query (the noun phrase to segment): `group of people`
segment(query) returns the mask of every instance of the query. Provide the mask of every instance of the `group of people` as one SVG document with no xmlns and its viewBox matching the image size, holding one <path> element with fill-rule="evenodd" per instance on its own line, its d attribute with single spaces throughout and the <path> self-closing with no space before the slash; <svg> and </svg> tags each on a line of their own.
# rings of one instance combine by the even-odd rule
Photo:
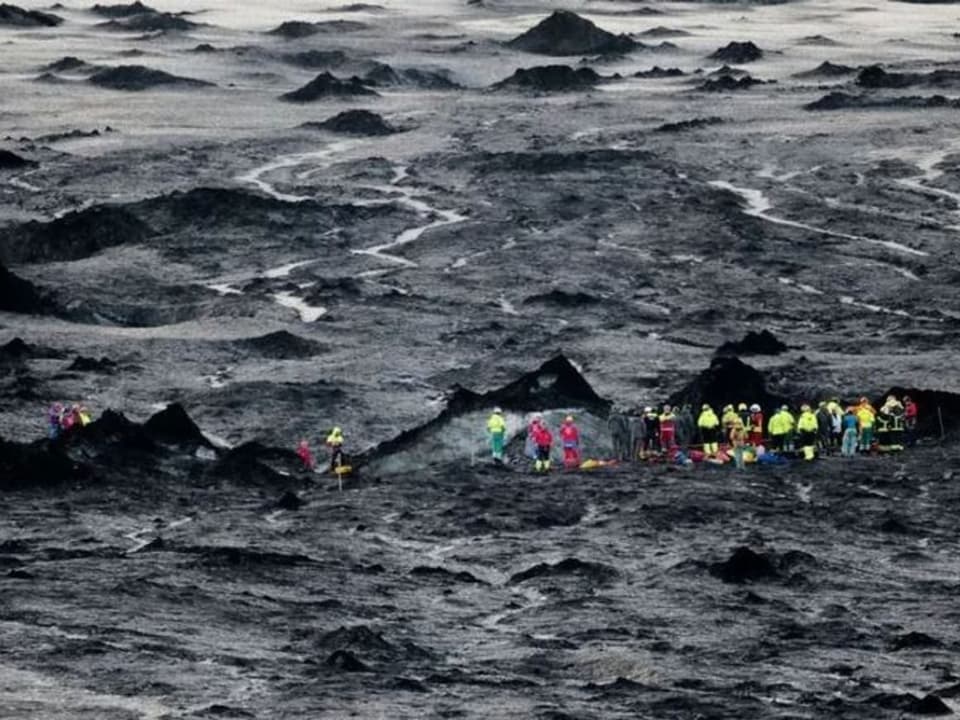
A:
<svg viewBox="0 0 960 720">
<path fill-rule="evenodd" d="M 338 426 L 333 428 L 326 437 L 325 444 L 330 454 L 329 467 L 331 473 L 342 474 L 347 466 L 344 461 L 343 447 L 344 443 L 343 430 Z M 314 472 L 317 468 L 316 460 L 310 448 L 308 440 L 301 439 L 295 451 L 305 469 Z"/>
<path fill-rule="evenodd" d="M 91 421 L 90 413 L 85 406 L 77 404 L 68 405 L 58 402 L 49 407 L 47 420 L 48 424 L 48 435 L 51 440 L 56 440 L 65 432 L 75 427 L 82 427 L 88 425 Z"/>
<path fill-rule="evenodd" d="M 788 454 L 798 454 L 810 462 L 819 455 L 838 452 L 846 458 L 861 453 L 898 451 L 915 444 L 918 415 L 917 405 L 908 397 L 900 399 L 890 395 L 879 409 L 875 409 L 866 396 L 846 408 L 836 398 L 813 405 L 804 402 L 795 414 L 787 404 L 776 408 L 768 420 L 759 404 L 725 405 L 718 414 L 710 404 L 703 404 L 696 418 L 689 404 L 678 409 L 666 404 L 658 411 L 648 405 L 641 414 L 631 415 L 619 410 L 609 414 L 608 425 L 615 460 L 622 461 L 665 459 L 685 463 L 702 461 L 723 462 L 731 461 L 739 468 L 752 461 L 773 462 Z M 538 472 L 550 471 L 554 436 L 538 413 L 532 419 L 527 429 L 527 452 L 534 460 L 534 469 Z M 573 417 L 568 415 L 558 429 L 564 468 L 581 467 L 581 435 Z M 504 462 L 507 426 L 502 410 L 495 407 L 487 422 L 492 458 L 497 462 Z"/>
</svg>

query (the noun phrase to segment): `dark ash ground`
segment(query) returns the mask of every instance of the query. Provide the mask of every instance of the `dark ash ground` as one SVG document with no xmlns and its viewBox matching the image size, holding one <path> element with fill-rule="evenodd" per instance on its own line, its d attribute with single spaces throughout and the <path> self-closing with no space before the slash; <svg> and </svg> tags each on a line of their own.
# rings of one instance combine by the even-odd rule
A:
<svg viewBox="0 0 960 720">
<path fill-rule="evenodd" d="M 81 400 L 140 421 L 179 401 L 217 447 L 171 449 L 121 423 L 71 449 L 87 476 L 53 463 L 5 496 L 1 524 L 0 718 L 349 717 L 884 717 L 952 711 L 957 688 L 957 448 L 926 446 L 905 456 L 745 474 L 642 468 L 540 479 L 482 466 L 482 412 L 473 409 L 383 459 L 341 494 L 294 473 L 282 449 L 340 423 L 354 449 L 370 448 L 437 416 L 455 382 L 479 392 L 501 387 L 562 349 L 603 397 L 639 406 L 681 390 L 724 342 L 766 327 L 791 347 L 784 355 L 751 359 L 778 396 L 877 395 L 892 386 L 960 393 L 955 357 L 960 325 L 957 37 L 960 15 L 951 5 L 799 1 L 775 6 L 602 2 L 567 5 L 615 35 L 515 39 L 556 7 L 507 2 L 257 7 L 214 0 L 203 13 L 161 1 L 156 12 L 37 8 L 1 12 L 3 127 L 0 178 L 0 436 L 21 443 L 40 437 L 48 403 Z M 23 451 L 4 443 L 2 462 Z M 226 452 L 254 438 L 263 446 Z"/>
</svg>

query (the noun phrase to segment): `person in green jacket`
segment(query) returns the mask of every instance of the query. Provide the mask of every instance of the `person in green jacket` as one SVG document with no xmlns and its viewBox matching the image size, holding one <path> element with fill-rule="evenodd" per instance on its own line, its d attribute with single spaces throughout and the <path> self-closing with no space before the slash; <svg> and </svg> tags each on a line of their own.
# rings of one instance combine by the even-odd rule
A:
<svg viewBox="0 0 960 720">
<path fill-rule="evenodd" d="M 811 461 L 815 458 L 817 441 L 820 424 L 817 416 L 813 411 L 810 405 L 804 403 L 801 407 L 801 412 L 796 425 L 800 447 L 801 447 L 805 460 Z"/>
<path fill-rule="evenodd" d="M 506 429 L 506 423 L 501 408 L 495 407 L 487 422 L 487 428 L 490 440 L 492 459 L 498 463 L 502 463 L 504 458 L 504 452 Z"/>
</svg>

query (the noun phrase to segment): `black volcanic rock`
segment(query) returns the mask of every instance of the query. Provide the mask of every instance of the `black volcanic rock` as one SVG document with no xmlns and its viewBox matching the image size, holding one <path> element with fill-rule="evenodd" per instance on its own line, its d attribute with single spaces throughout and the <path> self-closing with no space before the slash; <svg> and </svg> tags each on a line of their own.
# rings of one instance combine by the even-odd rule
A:
<svg viewBox="0 0 960 720">
<path fill-rule="evenodd" d="M 309 102 L 328 97 L 345 97 L 377 95 L 377 93 L 366 86 L 358 77 L 354 76 L 345 80 L 336 77 L 328 72 L 320 74 L 313 80 L 299 89 L 283 94 L 281 99 L 291 102 Z"/>
<path fill-rule="evenodd" d="M 355 21 L 337 20 L 312 23 L 301 21 L 290 21 L 284 22 L 267 33 L 290 40 L 301 39 L 322 33 L 341 33 L 354 32 L 365 29 L 369 26 L 364 23 Z"/>
<path fill-rule="evenodd" d="M 780 573 L 775 563 L 767 553 L 759 553 L 748 547 L 737 547 L 727 560 L 710 565 L 710 573 L 724 582 L 731 583 L 742 583 L 760 580 L 775 579 L 780 577 Z"/>
<path fill-rule="evenodd" d="M 755 402 L 766 408 L 782 405 L 787 399 L 768 392 L 764 377 L 759 371 L 734 357 L 718 357 L 713 359 L 708 369 L 704 371 L 683 389 L 672 395 L 669 399 L 670 404 L 676 406 L 687 404 L 697 409 L 705 402 L 717 410 L 728 404 L 736 404 L 742 402 Z"/>
<path fill-rule="evenodd" d="M 97 4 L 90 8 L 91 12 L 105 17 L 118 18 L 129 17 L 142 14 L 158 14 L 158 11 L 137 0 L 129 4 L 123 4 L 105 5 Z"/>
<path fill-rule="evenodd" d="M 42 71 L 58 73 L 67 72 L 71 72 L 81 74 L 91 73 L 97 70 L 97 66 L 88 63 L 74 56 L 65 56 L 59 60 L 48 64 L 40 68 Z"/>
<path fill-rule="evenodd" d="M 510 48 L 534 53 L 559 56 L 571 55 L 621 53 L 632 51 L 638 44 L 627 35 L 616 35 L 600 28 L 590 21 L 572 12 L 562 10 L 558 10 L 537 25 L 505 44 Z"/>
<path fill-rule="evenodd" d="M 64 454 L 51 449 L 43 442 L 24 444 L 6 441 L 0 438 L 0 490 L 7 491 L 29 488 L 52 486 L 60 483 L 85 479 L 91 474 L 89 469 L 76 463 Z"/>
<path fill-rule="evenodd" d="M 642 37 L 659 38 L 688 36 L 692 34 L 683 30 L 662 26 L 659 26 L 649 29 L 638 34 Z"/>
<path fill-rule="evenodd" d="M 362 79 L 365 84 L 373 86 L 387 87 L 396 86 L 406 86 L 437 90 L 456 89 L 461 86 L 451 79 L 449 71 L 443 70 L 428 70 L 412 68 L 395 69 L 387 64 L 377 62 L 377 66 L 365 74 Z"/>
<path fill-rule="evenodd" d="M 341 134 L 364 136 L 384 136 L 396 133 L 398 129 L 386 122 L 382 116 L 367 110 L 357 109 L 342 112 L 322 122 L 303 123 L 302 127 L 325 130 Z"/>
<path fill-rule="evenodd" d="M 852 74 L 857 72 L 857 68 L 825 61 L 813 69 L 795 74 L 794 77 L 801 78 L 834 78 Z"/>
<path fill-rule="evenodd" d="M 953 99 L 940 95 L 920 96 L 875 97 L 868 95 L 857 95 L 841 92 L 832 92 L 819 99 L 803 106 L 805 110 L 814 111 L 829 111 L 849 109 L 901 109 L 905 110 L 935 108 L 960 108 L 960 99 Z"/>
<path fill-rule="evenodd" d="M 729 341 L 721 345 L 716 351 L 716 355 L 778 355 L 788 351 L 788 346 L 777 338 L 768 330 L 765 329 L 758 333 L 751 331 L 739 342 Z"/>
<path fill-rule="evenodd" d="M 0 150 L 0 170 L 19 169 L 38 165 L 34 161 L 24 158 L 10 151 L 4 150 Z"/>
<path fill-rule="evenodd" d="M 326 347 L 315 341 L 304 338 L 284 330 L 283 330 L 256 337 L 242 339 L 232 342 L 236 347 L 262 357 L 274 359 L 304 359 L 317 356 L 327 351 Z"/>
<path fill-rule="evenodd" d="M 589 68 L 575 69 L 569 66 L 561 65 L 549 65 L 518 69 L 511 77 L 496 83 L 493 87 L 498 90 L 521 90 L 541 92 L 557 92 L 587 90 L 592 88 L 601 81 L 601 77 L 593 70 Z"/>
<path fill-rule="evenodd" d="M 750 41 L 745 42 L 733 42 L 709 55 L 709 59 L 727 63 L 741 64 L 758 60 L 763 57 L 763 51 Z"/>
<path fill-rule="evenodd" d="M 185 32 L 197 28 L 198 24 L 190 21 L 179 15 L 169 13 L 149 12 L 151 13 L 136 14 L 122 19 L 112 20 L 98 26 L 107 30 L 121 31 L 131 31 L 151 33 L 158 32 Z"/>
<path fill-rule="evenodd" d="M 749 75 L 745 75 L 738 78 L 731 75 L 724 75 L 715 79 L 711 79 L 707 80 L 697 87 L 698 90 L 704 92 L 729 92 L 747 90 L 756 85 L 770 84 L 774 81 L 765 81 L 757 79 Z"/>
<path fill-rule="evenodd" d="M 556 563 L 540 563 L 515 574 L 509 578 L 508 585 L 514 585 L 536 579 L 550 579 L 568 576 L 574 576 L 588 581 L 595 586 L 601 586 L 609 583 L 619 577 L 619 572 L 614 568 L 603 563 L 582 560 L 568 557 Z"/>
<path fill-rule="evenodd" d="M 929 73 L 889 73 L 876 64 L 862 69 L 857 77 L 856 82 L 860 87 L 871 89 L 901 89 L 914 86 L 941 87 L 951 87 L 960 85 L 960 71 L 944 69 L 939 69 Z"/>
<path fill-rule="evenodd" d="M 14 5 L 3 3 L 0 7 L 0 27 L 32 28 L 39 27 L 54 27 L 63 23 L 63 19 L 56 15 L 39 11 L 27 10 Z"/>
<path fill-rule="evenodd" d="M 349 59 L 346 53 L 340 50 L 309 50 L 300 52 L 285 54 L 280 57 L 286 63 L 299 67 L 311 69 L 333 68 L 338 67 L 346 63 Z"/>
<path fill-rule="evenodd" d="M 55 309 L 53 302 L 36 288 L 33 284 L 19 277 L 0 265 L 0 311 L 27 314 L 49 314 Z"/>
<path fill-rule="evenodd" d="M 667 123 L 665 123 L 655 128 L 655 132 L 667 133 L 688 131 L 722 123 L 724 119 L 714 116 L 703 118 L 694 118 L 689 120 Z"/>
<path fill-rule="evenodd" d="M 22 263 L 78 260 L 94 254 L 106 248 L 120 245 L 141 243 L 153 235 L 153 231 L 135 216 L 123 208 L 112 206 L 96 206 L 83 210 L 69 213 L 60 218 L 44 223 L 33 221 L 0 230 L 0 262 Z"/>
<path fill-rule="evenodd" d="M 194 448 L 202 446 L 212 448 L 212 445 L 186 411 L 180 403 L 174 403 L 149 418 L 143 427 L 146 434 L 155 441 L 167 445 L 186 446 Z"/>
<path fill-rule="evenodd" d="M 85 372 L 103 373 L 108 374 L 115 371 L 117 364 L 109 358 L 103 357 L 99 359 L 82 356 L 77 356 L 71 364 L 65 369 L 69 372 Z"/>
<path fill-rule="evenodd" d="M 662 68 L 659 66 L 655 66 L 646 71 L 639 71 L 633 74 L 633 77 L 649 79 L 680 77 L 686 74 L 678 68 Z"/>
<path fill-rule="evenodd" d="M 797 44 L 802 45 L 819 46 L 830 47 L 839 45 L 840 43 L 829 37 L 821 34 L 818 35 L 806 36 L 800 39 Z"/>
<path fill-rule="evenodd" d="M 114 90 L 131 91 L 137 92 L 159 87 L 212 87 L 213 83 L 174 75 L 161 71 L 137 65 L 129 65 L 103 69 L 95 73 L 89 78 L 89 82 L 95 86 Z"/>
</svg>

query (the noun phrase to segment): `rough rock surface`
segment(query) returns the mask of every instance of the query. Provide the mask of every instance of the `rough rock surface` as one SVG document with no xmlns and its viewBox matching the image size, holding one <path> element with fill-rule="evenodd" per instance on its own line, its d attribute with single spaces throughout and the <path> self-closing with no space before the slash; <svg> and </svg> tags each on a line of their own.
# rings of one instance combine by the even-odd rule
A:
<svg viewBox="0 0 960 720">
<path fill-rule="evenodd" d="M 534 53 L 559 56 L 590 54 L 621 53 L 628 52 L 636 48 L 636 41 L 625 35 L 616 35 L 600 28 L 590 21 L 570 11 L 558 10 L 534 27 L 507 43 L 510 48 Z"/>
</svg>

